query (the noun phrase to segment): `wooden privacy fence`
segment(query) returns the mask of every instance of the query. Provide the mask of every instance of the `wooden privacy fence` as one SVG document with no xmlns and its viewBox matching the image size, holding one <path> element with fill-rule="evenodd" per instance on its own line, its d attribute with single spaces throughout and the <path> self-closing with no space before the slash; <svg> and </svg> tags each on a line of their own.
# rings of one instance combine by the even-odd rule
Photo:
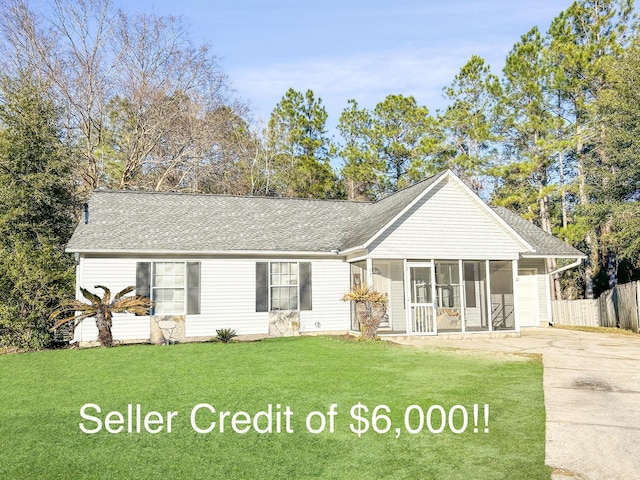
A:
<svg viewBox="0 0 640 480">
<path fill-rule="evenodd" d="M 601 294 L 598 299 L 590 300 L 565 300 L 552 302 L 552 311 L 554 323 L 562 325 L 589 326 L 618 327 L 640 333 L 640 282 L 633 282 L 620 285 Z"/>
<path fill-rule="evenodd" d="M 558 301 L 552 301 L 552 312 L 554 323 L 564 325 L 587 326 L 599 326 L 599 313 L 597 300 L 560 300 Z"/>
</svg>

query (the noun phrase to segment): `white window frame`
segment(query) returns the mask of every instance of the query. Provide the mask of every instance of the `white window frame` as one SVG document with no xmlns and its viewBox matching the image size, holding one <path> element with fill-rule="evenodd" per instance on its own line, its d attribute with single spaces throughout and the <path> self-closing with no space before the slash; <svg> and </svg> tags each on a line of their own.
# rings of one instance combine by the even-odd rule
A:
<svg viewBox="0 0 640 480">
<path fill-rule="evenodd" d="M 155 302 L 154 315 L 186 315 L 187 293 L 187 261 L 151 261 L 151 299 Z M 180 285 L 173 284 L 172 286 L 156 286 L 156 269 L 159 264 L 165 265 L 169 264 L 176 265 L 181 265 L 182 269 L 182 284 Z M 157 292 L 161 290 L 177 292 L 182 291 L 182 300 L 181 311 L 174 308 L 168 311 L 158 311 L 158 299 Z M 178 301 L 172 299 L 173 307 L 177 306 Z M 170 277 L 170 275 L 165 275 L 163 272 L 162 277 Z M 175 279 L 176 275 L 174 273 L 173 278 Z"/>
<path fill-rule="evenodd" d="M 459 261 L 439 260 L 435 260 L 434 264 L 436 281 L 436 303 L 438 307 L 453 308 L 462 309 L 462 279 L 460 276 L 460 270 Z M 439 275 L 446 275 L 449 281 L 445 283 L 438 282 Z M 447 273 L 438 271 L 438 266 L 442 267 L 447 266 Z M 453 283 L 453 279 L 452 277 L 454 273 L 458 276 L 458 283 Z M 449 301 L 445 302 L 445 297 Z M 458 304 L 456 306 L 456 299 Z"/>
<path fill-rule="evenodd" d="M 299 310 L 300 304 L 300 261 L 269 261 L 268 278 L 268 284 L 269 306 L 270 311 Z M 273 289 L 292 290 L 292 287 L 295 287 L 296 295 L 296 301 L 294 306 L 292 307 L 290 303 L 290 295 L 288 303 L 290 308 L 274 308 L 273 303 Z M 296 282 L 295 284 L 287 283 L 273 284 L 272 280 L 274 275 L 280 275 L 281 279 L 285 275 L 289 277 L 294 276 L 291 272 L 291 266 L 295 264 L 295 278 Z M 284 264 L 289 265 L 289 273 L 273 272 L 274 265 L 282 265 Z"/>
</svg>

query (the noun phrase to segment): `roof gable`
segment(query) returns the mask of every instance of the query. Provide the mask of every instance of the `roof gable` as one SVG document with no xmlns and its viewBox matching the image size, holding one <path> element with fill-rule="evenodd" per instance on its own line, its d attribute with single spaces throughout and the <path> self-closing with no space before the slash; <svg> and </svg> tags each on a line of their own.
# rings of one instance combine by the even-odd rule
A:
<svg viewBox="0 0 640 480">
<path fill-rule="evenodd" d="M 426 191 L 371 243 L 368 248 L 374 257 L 428 258 L 455 259 L 517 259 L 522 252 L 533 250 L 531 246 L 515 232 L 478 197 L 452 174 L 441 178 L 439 182 Z"/>
<path fill-rule="evenodd" d="M 360 224 L 356 232 L 349 237 L 348 243 L 344 245 L 343 250 L 358 249 L 366 247 L 387 229 L 413 205 L 417 202 L 435 185 L 442 179 L 446 177 L 447 170 L 439 174 L 388 196 L 371 205 L 367 210 L 367 216 Z"/>
</svg>

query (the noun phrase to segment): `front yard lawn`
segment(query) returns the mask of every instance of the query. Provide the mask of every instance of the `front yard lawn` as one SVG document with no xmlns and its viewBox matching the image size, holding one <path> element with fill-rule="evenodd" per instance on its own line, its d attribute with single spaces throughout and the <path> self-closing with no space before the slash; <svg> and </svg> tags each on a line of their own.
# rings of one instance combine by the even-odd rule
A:
<svg viewBox="0 0 640 480">
<path fill-rule="evenodd" d="M 121 346 L 109 349 L 64 350 L 0 356 L 0 478 L 209 478 L 462 479 L 549 479 L 550 469 L 544 465 L 545 417 L 542 384 L 542 362 L 536 359 L 513 360 L 506 357 L 475 356 L 444 351 L 428 351 L 382 343 L 358 343 L 330 337 L 276 338 L 254 343 Z M 128 408 L 134 417 L 139 404 L 142 418 L 128 418 Z M 488 422 L 485 426 L 484 404 L 488 404 Z M 377 406 L 377 419 L 371 424 L 373 411 Z M 477 420 L 473 405 L 478 404 Z"/>
</svg>

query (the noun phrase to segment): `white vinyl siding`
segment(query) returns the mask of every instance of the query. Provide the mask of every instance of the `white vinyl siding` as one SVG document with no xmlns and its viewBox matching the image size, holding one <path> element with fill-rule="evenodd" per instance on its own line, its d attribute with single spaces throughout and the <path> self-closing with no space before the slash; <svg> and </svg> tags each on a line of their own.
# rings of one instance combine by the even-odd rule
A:
<svg viewBox="0 0 640 480">
<path fill-rule="evenodd" d="M 222 328 L 234 328 L 238 334 L 267 334 L 269 312 L 255 312 L 256 278 L 256 261 L 280 262 L 280 260 L 258 259 L 245 259 L 218 259 L 202 260 L 201 285 L 202 296 L 201 315 L 187 317 L 186 326 L 186 336 L 198 336 L 215 335 L 215 330 Z M 312 294 L 313 310 L 300 312 L 300 332 L 345 331 L 349 329 L 350 310 L 348 302 L 343 302 L 339 300 L 349 289 L 349 265 L 341 260 L 313 260 L 311 265 L 312 277 Z"/>
<path fill-rule="evenodd" d="M 201 315 L 188 315 L 185 323 L 186 337 L 216 336 L 216 329 L 230 328 L 235 330 L 239 334 L 268 334 L 268 328 L 267 313 L 255 312 L 255 297 L 256 283 L 255 260 L 247 259 L 201 259 Z"/>
<path fill-rule="evenodd" d="M 518 259 L 520 253 L 526 250 L 526 245 L 515 236 L 487 209 L 475 198 L 454 181 L 448 180 L 437 185 L 403 215 L 369 246 L 372 258 L 403 258 L 422 259 L 427 258 L 480 260 L 487 259 Z"/>
<path fill-rule="evenodd" d="M 238 334 L 268 334 L 268 312 L 255 312 L 256 272 L 256 261 L 286 261 L 277 259 L 219 258 L 215 259 L 189 259 L 188 262 L 200 262 L 201 313 L 196 315 L 186 315 L 185 326 L 186 337 L 212 337 L 216 335 L 216 329 L 227 328 L 235 329 Z M 300 311 L 301 332 L 348 331 L 350 315 L 349 303 L 339 300 L 349 289 L 349 265 L 340 259 L 311 260 L 313 311 Z M 181 262 L 172 258 L 127 258 L 83 257 L 77 269 L 79 286 L 88 287 L 93 292 L 101 294 L 100 290 L 93 289 L 93 285 L 106 285 L 114 293 L 136 283 L 136 262 Z M 150 318 L 146 316 L 136 316 L 128 314 L 114 315 L 113 330 L 114 340 L 148 340 L 150 336 Z M 95 322 L 90 319 L 83 322 L 76 330 L 76 341 L 94 341 L 98 337 Z"/>
<path fill-rule="evenodd" d="M 312 287 L 313 307 L 312 311 L 300 311 L 300 329 L 301 333 L 318 332 L 347 332 L 350 328 L 350 303 L 341 301 L 341 297 L 350 290 L 350 265 L 340 260 L 330 260 L 313 260 L 312 265 Z"/>
<path fill-rule="evenodd" d="M 391 261 L 391 294 L 389 300 L 391 304 L 392 316 L 390 320 L 391 322 L 391 329 L 399 331 L 406 328 L 406 317 L 404 291 L 404 278 L 403 261 Z"/>
<path fill-rule="evenodd" d="M 135 286 L 136 280 L 136 258 L 94 258 L 90 257 L 82 259 L 78 269 L 79 275 L 77 282 L 78 286 L 85 288 L 102 297 L 104 291 L 94 288 L 95 285 L 102 285 L 108 287 L 113 295 L 125 288 L 131 286 Z M 150 322 L 148 316 L 136 316 L 132 314 L 115 314 L 113 318 L 112 333 L 115 340 L 148 340 L 150 336 Z M 79 341 L 95 341 L 98 333 L 94 318 L 85 320 L 76 328 L 75 339 Z M 78 290 L 78 299 L 84 299 Z"/>
</svg>

